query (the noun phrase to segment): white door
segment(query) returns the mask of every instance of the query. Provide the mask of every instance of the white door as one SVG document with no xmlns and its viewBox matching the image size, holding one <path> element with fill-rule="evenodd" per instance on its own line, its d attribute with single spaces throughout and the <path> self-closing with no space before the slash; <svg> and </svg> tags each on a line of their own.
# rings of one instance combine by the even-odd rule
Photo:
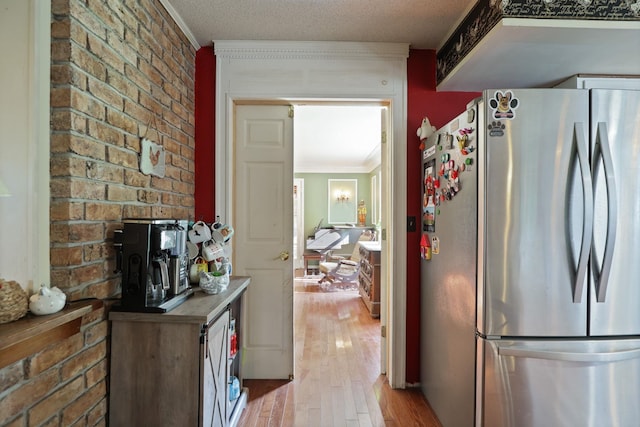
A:
<svg viewBox="0 0 640 427">
<path fill-rule="evenodd" d="M 245 295 L 245 333 L 243 339 L 243 377 L 251 379 L 291 379 L 294 373 L 293 354 L 293 205 L 292 201 L 293 185 L 293 123 L 289 105 L 237 105 L 235 119 L 235 195 L 234 275 L 251 275 L 251 283 Z"/>
</svg>

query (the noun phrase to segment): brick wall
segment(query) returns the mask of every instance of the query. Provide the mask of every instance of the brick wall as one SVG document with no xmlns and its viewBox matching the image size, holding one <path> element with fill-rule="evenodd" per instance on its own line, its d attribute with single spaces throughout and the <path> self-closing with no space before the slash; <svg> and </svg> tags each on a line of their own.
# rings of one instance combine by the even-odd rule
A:
<svg viewBox="0 0 640 427">
<path fill-rule="evenodd" d="M 121 227 L 123 217 L 194 218 L 194 94 L 195 50 L 158 0 L 52 0 L 51 139 L 50 167 L 51 177 L 51 284 L 63 290 L 71 301 L 87 298 L 109 299 L 119 293 L 119 277 L 115 272 L 115 254 L 112 247 L 113 231 Z M 107 425 L 108 377 L 108 326 L 106 310 L 100 309 L 86 316 L 81 333 L 0 370 L 0 425 L 21 426 L 80 426 Z M 142 136 L 162 145 L 166 151 L 166 172 L 163 178 L 141 174 L 139 167 L 139 155 Z"/>
</svg>

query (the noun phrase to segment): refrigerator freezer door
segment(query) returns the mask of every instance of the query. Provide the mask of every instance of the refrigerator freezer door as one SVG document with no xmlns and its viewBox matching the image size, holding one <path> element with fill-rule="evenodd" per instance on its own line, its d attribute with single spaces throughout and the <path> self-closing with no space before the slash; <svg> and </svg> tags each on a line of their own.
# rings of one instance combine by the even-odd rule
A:
<svg viewBox="0 0 640 427">
<path fill-rule="evenodd" d="M 640 417 L 640 406 L 636 403 L 640 392 L 640 340 L 564 341 L 511 341 L 479 339 L 479 363 L 480 391 L 477 404 L 477 426 L 498 427 L 579 426 L 583 427 L 620 426 L 636 426 Z"/>
<path fill-rule="evenodd" d="M 518 89 L 484 91 L 486 122 L 486 148 L 478 154 L 485 160 L 481 173 L 479 195 L 483 198 L 479 203 L 485 226 L 479 230 L 484 247 L 480 249 L 478 331 L 485 336 L 522 336 L 555 337 L 583 336 L 587 335 L 587 292 L 579 293 L 587 284 L 577 273 L 581 265 L 585 274 L 592 228 L 584 226 L 593 213 L 586 196 L 592 197 L 590 172 L 588 162 L 588 91 L 557 89 Z M 497 100 L 506 97 L 509 92 L 510 96 L 509 112 L 501 112 Z"/>
<path fill-rule="evenodd" d="M 592 271 L 590 293 L 591 312 L 590 321 L 590 335 L 597 336 L 620 335 L 640 335 L 640 264 L 638 257 L 640 248 L 640 91 L 622 90 L 591 90 L 592 122 L 589 128 L 592 146 L 595 193 L 595 206 L 594 247 L 591 260 Z M 607 166 L 608 154 L 612 164 Z"/>
</svg>

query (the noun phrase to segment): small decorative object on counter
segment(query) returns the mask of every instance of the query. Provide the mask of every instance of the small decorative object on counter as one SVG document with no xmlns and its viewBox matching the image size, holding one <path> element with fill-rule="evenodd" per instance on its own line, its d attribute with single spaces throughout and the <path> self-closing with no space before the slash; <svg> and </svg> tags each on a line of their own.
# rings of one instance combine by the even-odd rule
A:
<svg viewBox="0 0 640 427">
<path fill-rule="evenodd" d="M 204 272 L 208 272 L 208 264 L 202 257 L 198 256 L 195 260 L 193 260 L 191 265 L 190 270 L 189 276 L 192 283 L 197 283 L 200 277 L 200 273 Z"/>
<path fill-rule="evenodd" d="M 364 227 L 366 225 L 366 221 L 367 209 L 364 200 L 361 200 L 358 205 L 357 211 L 358 217 L 358 226 Z"/>
<path fill-rule="evenodd" d="M 22 318 L 28 312 L 28 297 L 26 293 L 18 283 L 14 281 L 7 281 L 3 279 L 0 279 L 0 324 L 10 322 Z"/>
<path fill-rule="evenodd" d="M 230 224 L 226 224 L 221 221 L 218 215 L 215 222 L 209 225 L 203 221 L 199 221 L 192 224 L 189 234 L 190 242 L 194 247 L 195 256 L 191 256 L 189 275 L 192 283 L 198 283 L 205 293 L 216 294 L 224 290 L 228 284 L 232 268 L 229 259 L 231 252 L 230 240 L 234 233 L 234 229 Z M 214 277 L 216 282 L 222 282 L 223 289 L 219 289 L 212 284 Z M 206 235 L 207 239 L 200 241 L 201 237 Z M 208 274 L 202 275 L 203 272 Z"/>
<path fill-rule="evenodd" d="M 56 313 L 64 308 L 66 300 L 66 296 L 59 288 L 55 287 L 52 288 L 48 285 L 42 284 L 39 292 L 31 296 L 30 299 L 29 308 L 32 313 L 36 315 L 46 315 Z"/>
<path fill-rule="evenodd" d="M 222 292 L 226 290 L 229 284 L 229 276 L 219 271 L 213 272 L 201 272 L 200 275 L 199 287 L 201 288 L 203 292 L 214 295 Z"/>
</svg>

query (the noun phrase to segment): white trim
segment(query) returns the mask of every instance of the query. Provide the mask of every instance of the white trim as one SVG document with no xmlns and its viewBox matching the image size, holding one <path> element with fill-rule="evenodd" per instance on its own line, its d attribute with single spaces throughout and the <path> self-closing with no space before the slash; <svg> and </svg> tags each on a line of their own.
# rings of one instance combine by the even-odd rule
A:
<svg viewBox="0 0 640 427">
<path fill-rule="evenodd" d="M 390 162 L 388 205 L 388 220 L 392 238 L 386 242 L 387 265 L 382 273 L 392 281 L 394 293 L 388 297 L 389 314 L 393 320 L 387 339 L 389 349 L 387 374 L 392 388 L 404 388 L 406 384 L 406 235 L 405 222 L 406 212 L 407 106 L 407 81 L 406 64 L 409 51 L 409 44 L 331 42 L 215 41 L 216 67 L 216 166 L 215 170 L 216 210 L 228 218 L 232 218 L 233 195 L 230 171 L 232 163 L 233 141 L 233 106 L 236 101 L 266 101 L 329 100 L 390 102 L 392 142 L 386 144 Z"/>
<path fill-rule="evenodd" d="M 40 284 L 50 284 L 50 169 L 50 133 L 51 53 L 51 3 L 32 0 L 35 2 L 34 19 L 35 24 L 33 30 L 35 45 L 31 54 L 31 60 L 34 65 L 33 90 L 32 104 L 34 119 L 34 127 L 33 142 L 29 154 L 35 169 L 34 185 L 35 193 L 33 201 L 35 210 L 34 217 L 34 228 L 32 242 L 35 246 L 31 252 L 35 255 L 32 266 L 34 280 L 33 291 L 40 289 Z"/>
<path fill-rule="evenodd" d="M 197 50 L 201 47 L 192 31 L 189 28 L 180 15 L 171 4 L 169 0 L 159 0 L 162 5 L 178 26 L 182 31 L 187 38 L 195 49 Z"/>
</svg>

